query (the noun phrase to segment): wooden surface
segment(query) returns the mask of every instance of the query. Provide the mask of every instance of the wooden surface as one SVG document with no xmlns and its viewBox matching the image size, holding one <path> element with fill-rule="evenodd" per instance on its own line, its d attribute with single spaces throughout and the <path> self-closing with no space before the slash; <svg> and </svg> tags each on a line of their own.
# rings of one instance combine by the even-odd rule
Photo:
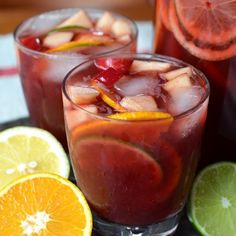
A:
<svg viewBox="0 0 236 236">
<path fill-rule="evenodd" d="M 0 34 L 8 33 L 13 32 L 17 25 L 29 17 L 43 12 L 64 7 L 82 7 L 86 4 L 79 5 L 77 0 L 77 5 L 73 4 L 69 5 L 64 5 L 60 4 L 59 6 L 51 5 L 42 5 L 37 6 L 28 4 L 22 5 L 16 4 L 4 5 L 0 1 Z M 125 15 L 134 20 L 152 20 L 154 15 L 154 10 L 153 4 L 149 1 L 138 0 L 136 4 L 130 5 L 132 4 L 124 5 L 111 5 L 113 6 L 103 4 L 101 8 L 101 5 L 99 8 L 107 10 L 111 10 L 121 14 Z M 97 5 L 93 5 L 90 3 L 87 7 L 93 7 L 98 8 Z M 91 0 L 87 1 L 91 3 Z M 7 0 L 10 1 L 12 0 Z"/>
</svg>

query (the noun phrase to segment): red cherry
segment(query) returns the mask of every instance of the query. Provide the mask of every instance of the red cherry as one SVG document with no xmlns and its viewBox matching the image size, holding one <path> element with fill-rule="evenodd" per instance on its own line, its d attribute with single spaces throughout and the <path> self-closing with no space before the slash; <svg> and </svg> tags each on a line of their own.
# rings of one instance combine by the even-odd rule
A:
<svg viewBox="0 0 236 236">
<path fill-rule="evenodd" d="M 41 40 L 39 38 L 32 36 L 26 36 L 28 37 L 21 38 L 21 43 L 28 48 L 32 49 L 33 50 L 40 51 L 42 49 Z"/>
<path fill-rule="evenodd" d="M 100 69 L 105 70 L 109 68 L 113 68 L 119 72 L 120 73 L 124 73 L 128 71 L 130 66 L 131 65 L 133 60 L 132 59 L 122 58 L 99 58 L 95 60 L 95 65 Z"/>
<path fill-rule="evenodd" d="M 92 80 L 94 80 L 98 81 L 102 83 L 107 87 L 111 88 L 115 82 L 119 80 L 121 76 L 121 74 L 116 70 L 111 67 L 109 68 L 104 71 L 103 71 L 97 76 Z"/>
</svg>

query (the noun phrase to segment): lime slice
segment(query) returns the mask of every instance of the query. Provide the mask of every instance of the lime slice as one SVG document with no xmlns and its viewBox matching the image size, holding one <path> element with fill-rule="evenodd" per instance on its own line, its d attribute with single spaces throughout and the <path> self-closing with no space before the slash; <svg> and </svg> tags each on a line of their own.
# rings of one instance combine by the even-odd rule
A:
<svg viewBox="0 0 236 236">
<path fill-rule="evenodd" d="M 13 127 L 15 128 L 10 128 L 4 131 L 0 132 L 0 164 L 1 162 L 0 171 L 0 189 L 11 181 L 23 175 L 35 172 L 41 171 L 53 173 L 60 175 L 64 177 L 68 178 L 70 169 L 69 164 L 68 158 L 60 143 L 48 132 L 38 128 L 28 127 Z"/>
<path fill-rule="evenodd" d="M 48 34 L 55 32 L 59 32 L 70 31 L 82 30 L 84 31 L 89 29 L 87 28 L 82 26 L 74 25 L 66 25 L 68 26 L 64 26 L 56 28 L 55 28 L 49 31 Z"/>
<path fill-rule="evenodd" d="M 189 205 L 189 218 L 193 223 L 196 228 L 202 235 L 207 236 L 230 236 L 235 235 L 236 229 L 235 219 L 236 217 L 236 164 L 228 162 L 223 162 L 214 164 L 204 169 L 195 180 L 191 194 Z"/>
</svg>

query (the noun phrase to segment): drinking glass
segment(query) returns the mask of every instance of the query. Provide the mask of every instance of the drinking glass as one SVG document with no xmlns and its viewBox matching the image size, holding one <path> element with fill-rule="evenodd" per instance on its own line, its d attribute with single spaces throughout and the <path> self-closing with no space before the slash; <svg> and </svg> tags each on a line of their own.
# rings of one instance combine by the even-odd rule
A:
<svg viewBox="0 0 236 236">
<path fill-rule="evenodd" d="M 169 235 L 176 231 L 195 172 L 200 152 L 200 145 L 206 117 L 209 94 L 209 85 L 205 76 L 197 69 L 179 60 L 158 55 L 144 54 L 116 54 L 108 56 L 95 57 L 79 65 L 67 74 L 63 82 L 63 100 L 66 130 L 71 160 L 77 183 L 88 201 L 93 213 L 95 230 L 104 235 Z M 175 94 L 176 101 L 168 97 L 167 92 L 163 91 L 164 79 L 167 74 L 166 70 L 174 70 L 174 68 L 187 70 L 191 69 L 194 80 L 194 85 L 176 89 L 168 85 L 168 91 Z M 131 109 L 137 107 L 137 103 L 125 103 L 124 101 L 131 98 L 137 99 L 141 107 L 144 103 L 141 98 L 148 100 L 145 104 L 147 110 L 129 112 L 122 110 L 127 105 L 131 104 Z M 107 60 L 114 66 L 102 71 L 98 66 Z M 149 110 L 150 106 L 155 108 L 155 100 L 159 104 L 156 112 Z M 172 75 L 178 73 L 182 77 L 183 70 L 176 70 Z M 157 67 L 157 71 L 153 67 Z"/>
<path fill-rule="evenodd" d="M 106 11 L 93 9 L 80 9 L 74 8 L 72 9 L 64 9 L 47 12 L 28 19 L 18 26 L 14 34 L 18 58 L 19 72 L 32 124 L 36 126 L 47 130 L 56 136 L 66 149 L 67 148 L 65 131 L 64 127 L 63 110 L 61 92 L 61 82 L 68 71 L 81 62 L 86 60 L 92 55 L 110 53 L 117 51 L 127 51 L 136 52 L 137 28 L 134 22 L 124 16 L 111 12 L 110 12 L 114 18 L 123 20 L 129 25 L 131 32 L 131 39 L 124 43 L 118 44 L 115 43 L 105 47 L 87 47 L 82 51 L 68 51 L 52 53 L 44 50 L 40 43 L 43 35 L 44 36 L 63 21 L 81 10 L 85 11 L 94 22 L 103 15 Z M 65 30 L 69 30 L 65 26 Z M 99 34 L 97 31 L 95 34 Z"/>
</svg>

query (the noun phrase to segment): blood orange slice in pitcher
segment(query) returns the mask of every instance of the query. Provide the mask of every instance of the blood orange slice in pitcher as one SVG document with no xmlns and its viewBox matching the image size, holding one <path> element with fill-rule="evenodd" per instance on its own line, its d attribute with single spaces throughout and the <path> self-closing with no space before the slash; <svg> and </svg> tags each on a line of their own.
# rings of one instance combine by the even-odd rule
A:
<svg viewBox="0 0 236 236">
<path fill-rule="evenodd" d="M 226 59 L 236 54 L 236 1 L 220 0 L 176 0 L 170 3 L 170 17 L 169 17 L 173 33 L 179 43 L 193 55 L 202 59 L 213 61 Z"/>
</svg>

